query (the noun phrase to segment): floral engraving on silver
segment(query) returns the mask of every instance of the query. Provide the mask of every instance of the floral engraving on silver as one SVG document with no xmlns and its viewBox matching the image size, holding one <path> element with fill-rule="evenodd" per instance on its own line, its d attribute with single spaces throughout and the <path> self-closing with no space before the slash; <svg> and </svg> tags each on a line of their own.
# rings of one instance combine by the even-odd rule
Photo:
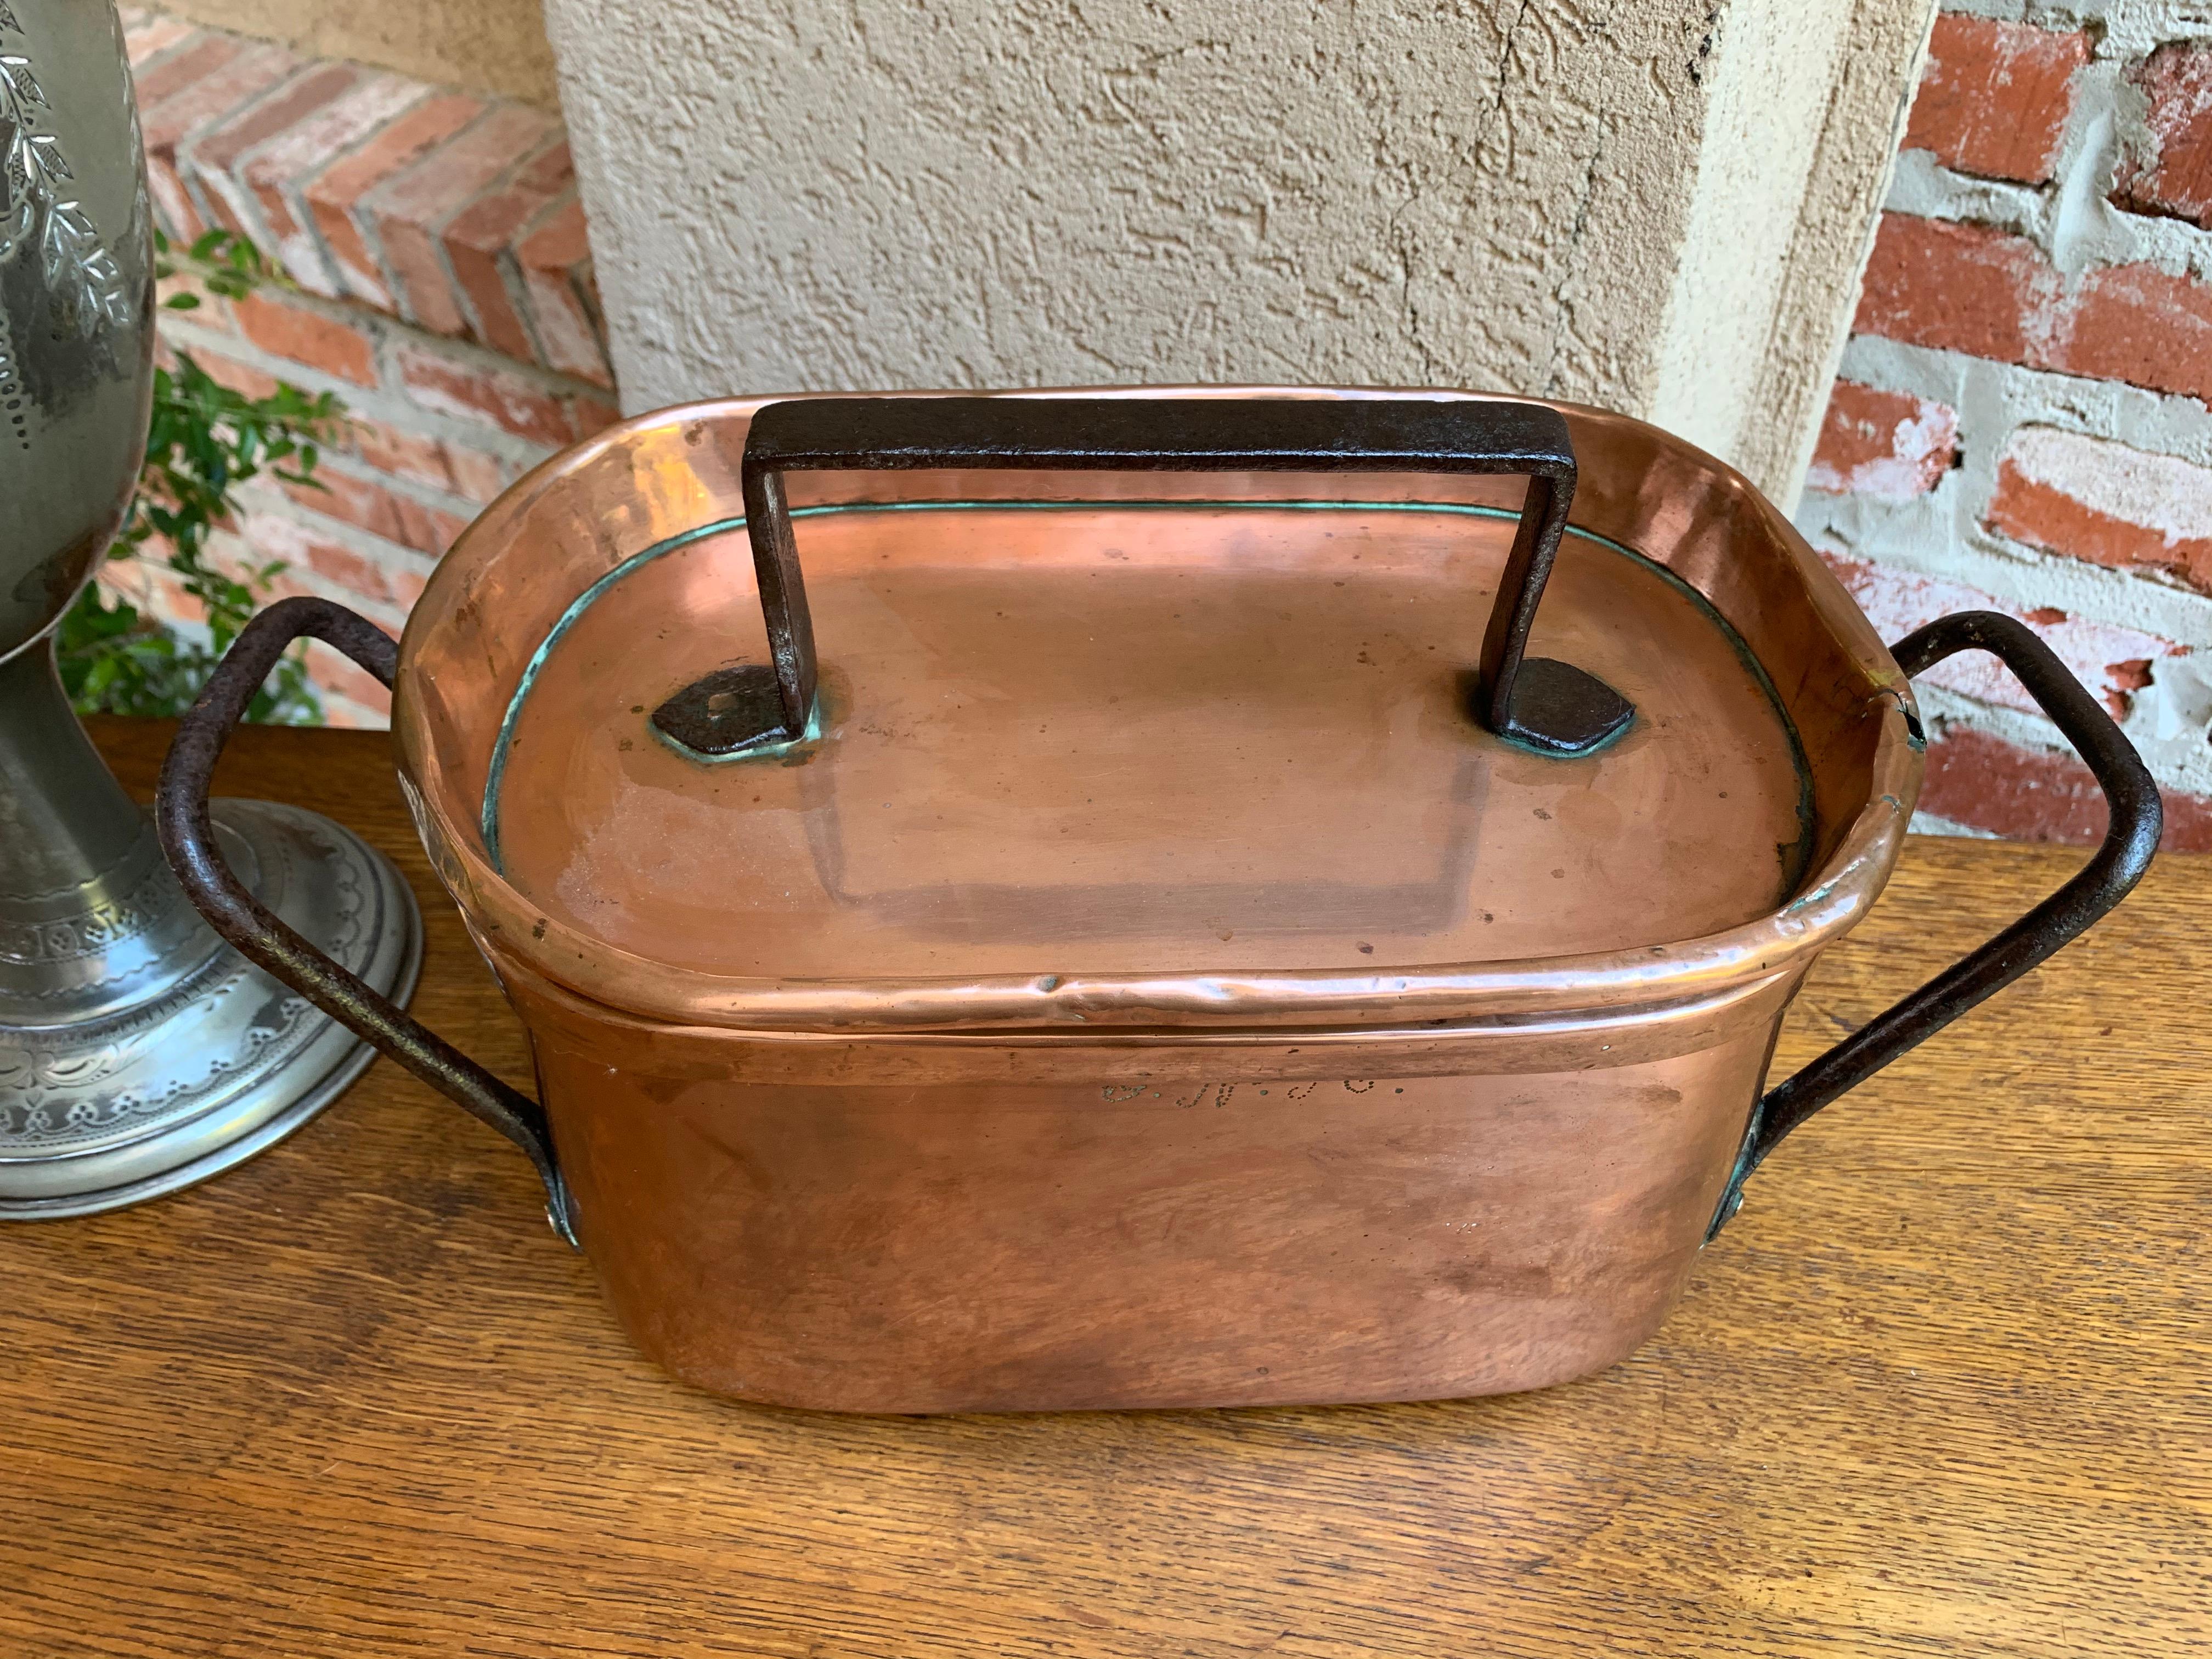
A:
<svg viewBox="0 0 2212 1659">
<path fill-rule="evenodd" d="M 73 1214 L 152 1195 L 196 1182 L 273 1142 L 306 1121 L 368 1064 L 372 1054 L 297 996 L 225 949 L 156 996 L 98 1018 L 46 1028 L 0 1025 L 0 1218 Z M 404 994 L 412 985 L 420 954 L 410 894 L 387 864 L 350 834 L 309 812 L 264 802 L 222 801 L 215 809 L 227 840 L 249 851 L 261 900 L 356 974 Z"/>
<path fill-rule="evenodd" d="M 131 1119 L 148 1121 L 193 1114 L 299 1036 L 313 1010 L 303 999 L 270 988 L 266 977 L 225 951 L 155 1001 L 88 1025 L 0 1034 L 0 1157 L 10 1147 L 75 1142 Z M 374 878 L 358 846 L 339 842 L 308 814 L 264 804 L 250 811 L 294 834 L 258 836 L 264 902 L 280 901 L 302 880 L 295 845 L 328 860 L 326 878 L 336 897 L 328 908 L 331 947 L 342 958 L 360 963 L 366 881 Z M 228 1041 L 173 1056 L 159 1053 L 160 1039 L 173 1018 L 183 1013 L 228 1033 Z"/>
<path fill-rule="evenodd" d="M 29 922 L 0 921 L 0 963 L 24 967 L 46 962 L 69 961 L 100 953 L 146 932 L 156 921 L 167 885 L 160 873 L 150 872 L 121 898 L 98 896 L 96 890 L 77 889 L 89 902 L 70 914 L 54 920 Z"/>
<path fill-rule="evenodd" d="M 43 269 L 55 329 L 88 339 L 103 326 L 128 327 L 135 316 L 136 296 L 122 266 L 109 251 L 80 199 L 67 188 L 76 179 L 58 134 L 42 130 L 50 105 L 33 66 L 21 26 L 4 6 L 0 6 L 0 263 L 35 245 Z M 144 237 L 147 216 L 143 180 L 126 234 L 136 241 Z M 129 103 L 131 137 L 139 138 L 135 100 Z"/>
</svg>

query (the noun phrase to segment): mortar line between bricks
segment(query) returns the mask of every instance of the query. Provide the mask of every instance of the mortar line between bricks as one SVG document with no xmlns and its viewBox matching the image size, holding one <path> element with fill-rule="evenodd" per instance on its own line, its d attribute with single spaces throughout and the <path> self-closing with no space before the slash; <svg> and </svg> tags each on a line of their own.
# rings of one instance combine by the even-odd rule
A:
<svg viewBox="0 0 2212 1659">
<path fill-rule="evenodd" d="M 515 268 L 513 246 L 492 249 L 484 300 L 501 314 L 488 320 L 441 243 L 444 231 L 475 204 L 502 191 L 566 137 L 560 118 L 519 100 L 437 85 L 409 75 L 283 46 L 235 30 L 169 19 L 162 25 L 187 30 L 142 63 L 140 74 L 177 53 L 218 46 L 233 54 L 204 74 L 181 82 L 161 103 L 200 94 L 189 110 L 179 106 L 174 149 L 161 173 L 175 185 L 177 212 L 216 225 L 232 218 L 312 292 L 345 289 L 349 258 L 333 246 L 325 218 L 304 200 L 313 179 L 362 152 L 425 98 L 464 99 L 473 112 L 457 130 L 426 136 L 426 147 L 395 172 L 374 179 L 363 198 L 343 210 L 361 234 L 360 256 L 392 299 L 368 307 L 377 316 L 408 326 L 430 306 L 441 326 L 451 318 L 456 336 L 430 327 L 424 337 L 468 349 L 497 335 L 501 343 L 486 352 L 503 370 L 542 386 L 550 361 L 547 321 L 536 313 L 535 292 Z M 507 124 L 473 155 L 472 166 L 495 166 L 496 173 L 446 212 L 425 213 L 420 224 L 396 202 L 397 220 L 378 216 L 378 200 L 410 178 L 428 179 L 471 137 L 496 122 Z M 323 128 L 333 112 L 378 81 L 406 86 L 417 94 L 364 130 Z M 594 339 L 561 356 L 586 363 L 605 354 L 595 305 L 571 306 L 563 294 L 560 330 L 580 324 Z M 307 148 L 289 155 L 282 172 L 257 184 L 248 176 L 264 153 L 305 140 Z M 404 222 L 410 248 L 422 243 L 408 282 L 388 241 Z M 561 275 L 564 289 L 577 289 L 583 262 L 574 262 Z M 228 146 L 264 125 L 270 130 L 233 155 Z M 342 73 L 351 80 L 318 99 L 320 84 Z M 291 225 L 280 246 L 271 218 Z M 608 388 L 592 384 L 592 409 Z M 260 69 L 242 75 L 238 65 L 249 60 Z M 560 384 L 556 396 L 579 395 Z"/>
<path fill-rule="evenodd" d="M 2152 653 L 2152 684 L 2131 695 L 2123 727 L 2162 785 L 2198 794 L 2212 788 L 2212 747 L 2204 743 L 2203 723 L 2212 709 L 2212 688 L 2197 660 L 2185 649 L 2181 655 Z M 1884 558 L 1869 561 L 1875 568 L 1958 586 L 1968 586 L 1965 574 L 1953 568 L 1923 568 L 1919 561 Z M 1993 583 L 1983 589 L 2000 605 L 2022 613 L 2070 596 L 2045 587 L 2024 594 L 2008 594 Z M 1953 715 L 1978 728 L 1997 720 L 2036 721 L 2034 716 L 2013 708 L 1984 716 L 1979 711 L 1997 708 L 1955 692 L 1963 700 Z M 2070 620 L 2106 626 L 2077 607 L 2067 609 Z M 1930 595 L 1928 616 L 1965 601 L 1947 601 Z M 2054 732 L 2037 723 L 2045 746 L 2059 744 Z M 1923 698 L 1942 688 L 1923 682 Z M 1864 550 L 1852 549 L 1849 556 L 1864 559 Z M 2123 647 L 2114 650 L 2115 660 L 2126 654 Z M 2173 644 L 2169 635 L 2154 637 Z"/>
<path fill-rule="evenodd" d="M 2122 725 L 2162 786 L 2197 795 L 2212 792 L 2212 749 L 2203 739 L 2204 714 L 2212 708 L 2212 690 L 2191 656 L 2154 656 L 2152 688 L 2134 696 Z M 1924 680 L 1917 688 L 1925 708 L 1942 707 L 1948 718 L 2012 740 L 2063 750 L 2065 743 L 2048 723 L 2027 711 L 1984 702 Z M 1970 586 L 1967 574 L 1951 566 L 1926 568 L 1923 561 L 1884 557 L 1872 560 L 1878 568 L 1960 586 Z M 2020 595 L 1990 583 L 1982 588 L 1999 603 L 2023 611 L 2069 598 L 2046 586 Z M 2084 610 L 2068 607 L 2071 618 L 2097 623 Z M 1848 556 L 1868 558 L 1865 550 L 1852 548 Z"/>
<path fill-rule="evenodd" d="M 2125 624 L 2106 623 L 2063 605 L 2050 606 L 2055 596 L 2045 589 L 2023 597 L 1970 584 L 1958 572 L 1918 570 L 1896 561 L 1869 560 L 1856 550 L 1845 556 L 1876 575 L 1864 579 L 1848 574 L 1847 581 L 1862 604 L 1882 618 L 1883 631 L 1893 637 L 1942 611 L 1990 606 L 2026 617 L 2048 606 L 2063 611 L 2063 620 L 2049 620 L 2042 626 L 2069 630 L 2051 641 L 2094 691 L 2127 690 L 2118 684 L 2100 684 L 2097 669 L 2144 656 L 2154 665 L 2154 685 L 2164 685 L 2167 673 L 2188 674 L 2190 659 L 2174 640 Z M 2124 724 L 2148 741 L 2159 720 L 2146 696 L 2135 698 Z M 1901 587 L 1893 581 L 1898 576 L 1910 579 Z M 1905 600 L 1905 616 L 1899 617 L 1899 601 Z M 1939 591 L 1913 586 L 1926 583 Z"/>
<path fill-rule="evenodd" d="M 313 392 L 330 391 L 349 410 L 392 425 L 481 450 L 528 469 L 556 452 L 485 423 L 471 422 L 429 409 L 398 392 L 369 388 L 268 352 L 240 337 L 221 333 L 176 319 L 176 313 L 165 313 L 161 327 L 172 346 L 227 358 Z M 510 359 L 497 361 L 512 369 Z"/>
<path fill-rule="evenodd" d="M 307 185 L 326 167 L 371 142 L 435 90 L 427 83 L 392 71 L 357 64 L 366 73 L 335 100 L 304 118 L 304 125 L 325 118 L 333 106 L 362 96 L 382 83 L 404 83 L 410 90 L 365 130 L 301 176 L 272 178 L 267 187 L 280 198 L 315 268 L 315 276 L 330 288 L 329 294 L 307 284 L 285 255 L 282 242 L 271 228 L 252 173 L 265 155 L 284 144 L 299 130 L 296 125 L 270 134 L 237 156 L 230 173 L 239 188 L 238 209 L 254 233 L 254 240 L 270 259 L 302 283 L 304 292 L 331 301 L 345 292 L 341 268 L 303 194 Z"/>
<path fill-rule="evenodd" d="M 2142 264 L 2200 280 L 2212 279 L 2212 232 L 2179 219 L 2126 211 L 2113 207 L 2100 195 L 2092 202 L 2090 226 L 2064 230 L 2061 181 L 2038 186 L 1954 172 L 1923 150 L 1903 155 L 1883 211 L 1951 223 L 1988 226 L 2032 242 L 2054 270 L 2072 285 L 2088 272 Z M 2094 153 L 2075 165 L 2097 169 L 2102 162 Z"/>
<path fill-rule="evenodd" d="M 379 599 L 328 576 L 301 560 L 287 557 L 257 544 L 241 532 L 232 532 L 229 538 L 242 551 L 241 560 L 257 568 L 279 557 L 286 567 L 276 578 L 279 585 L 278 597 L 289 589 L 303 590 L 345 605 L 396 635 L 404 626 L 408 608 L 391 600 Z M 222 556 L 210 561 L 221 568 Z"/>
<path fill-rule="evenodd" d="M 473 296 L 454 267 L 446 234 L 478 200 L 513 187 L 522 173 L 548 153 L 568 142 L 564 130 L 556 130 L 548 139 L 511 161 L 491 181 L 427 228 L 434 258 L 451 292 L 478 340 L 489 339 L 490 332 Z M 508 297 L 509 306 L 530 346 L 534 364 L 544 365 L 550 359 L 530 298 L 515 265 L 514 251 L 525 233 L 519 229 L 492 260 L 493 271 Z M 543 207 L 531 217 L 533 221 L 543 214 Z"/>
<path fill-rule="evenodd" d="M 295 175 L 274 180 L 269 187 L 281 198 L 301 237 L 304 240 L 331 293 L 317 296 L 336 300 L 348 292 L 343 263 L 330 241 L 307 195 L 313 184 L 338 162 L 375 143 L 380 137 L 437 92 L 430 85 L 388 71 L 379 71 L 413 83 L 415 94 L 400 102 L 337 153 L 324 157 L 319 164 Z M 265 216 L 257 219 L 266 230 Z"/>
<path fill-rule="evenodd" d="M 2191 399 L 2166 398 L 2111 382 L 2071 380 L 1978 359 L 1862 339 L 1847 356 L 1844 379 L 1945 403 L 1958 411 L 1960 464 L 1929 494 L 1902 501 L 1807 492 L 1796 519 L 1809 536 L 1833 538 L 1856 554 L 1930 576 L 1953 576 L 2031 606 L 2058 599 L 2087 619 L 2143 629 L 2187 645 L 2212 636 L 2212 597 L 2150 572 L 2102 565 L 2062 552 L 2033 547 L 1991 530 L 1986 522 L 2006 447 L 2019 431 L 2046 426 L 2202 465 L 2212 447 L 2212 416 Z M 2196 444 L 2172 441 L 2175 426 L 2195 428 Z"/>
<path fill-rule="evenodd" d="M 2212 408 L 2187 394 L 2163 392 L 2124 381 L 2104 380 L 1978 357 L 1953 349 L 1922 346 L 1873 334 L 1854 334 L 1847 343 L 1838 378 L 1883 390 L 1937 399 L 1956 409 L 1968 398 L 1967 377 L 1977 373 L 1996 374 L 2008 401 L 2037 411 L 2026 421 L 2097 436 L 2112 436 L 2114 425 L 2125 427 L 2128 445 L 2212 467 Z M 2112 405 L 2103 420 L 2093 418 L 2100 404 Z"/>
<path fill-rule="evenodd" d="M 1978 520 L 1960 539 L 1959 576 L 1986 574 L 1991 580 L 1975 584 L 2030 608 L 2059 599 L 2071 617 L 2149 633 L 2182 646 L 2212 631 L 2212 598 L 2154 572 L 2112 568 L 2011 538 Z"/>
<path fill-rule="evenodd" d="M 173 59 L 184 51 L 197 46 L 211 33 L 219 33 L 194 25 L 188 33 L 159 49 L 143 61 L 130 66 L 134 82 L 137 77 L 149 75 Z"/>
<path fill-rule="evenodd" d="M 543 363 L 554 368 L 555 354 L 550 349 L 547 327 L 531 289 L 530 271 L 521 255 L 533 240 L 570 209 L 582 212 L 580 186 L 572 179 L 568 185 L 541 205 L 520 228 L 498 257 L 497 266 L 511 293 L 518 287 L 530 301 L 525 319 Z M 592 258 L 588 255 L 567 269 L 539 267 L 550 281 L 557 282 L 564 295 L 574 303 L 587 332 L 593 337 L 598 367 L 610 377 L 601 389 L 611 395 L 614 390 Z M 559 143 L 568 143 L 565 132 Z"/>
<path fill-rule="evenodd" d="M 454 515 L 466 523 L 484 511 L 484 504 L 423 483 L 404 474 L 386 471 L 352 454 L 328 449 L 319 455 L 317 474 L 326 469 L 349 479 L 404 497 L 427 508 Z"/>
<path fill-rule="evenodd" d="M 240 488 L 239 494 L 248 510 L 256 515 L 282 518 L 309 533 L 320 536 L 365 558 L 380 563 L 398 563 L 415 569 L 415 574 L 427 578 L 443 556 L 384 538 L 342 520 L 319 513 L 286 495 L 277 486 L 258 478 Z"/>
<path fill-rule="evenodd" d="M 520 381 L 546 396 L 605 401 L 605 389 L 577 377 L 509 356 L 474 343 L 434 333 L 407 320 L 346 300 L 332 299 L 286 285 L 271 284 L 259 291 L 263 299 L 293 306 L 310 313 L 368 334 L 380 343 L 411 344 L 452 363 L 466 373 L 503 376 Z M 188 319 L 182 319 L 186 327 L 194 326 Z"/>
<path fill-rule="evenodd" d="M 392 299 L 396 318 L 425 337 L 447 339 L 418 320 L 416 299 L 386 245 L 380 213 L 386 198 L 453 148 L 465 144 L 473 135 L 498 118 L 502 108 L 501 100 L 486 97 L 478 110 L 428 150 L 381 179 L 348 210 Z M 420 231 L 427 242 L 449 296 L 466 322 L 478 323 L 449 265 L 440 255 L 444 219 L 423 222 L 404 219 L 399 222 Z M 445 217 L 455 216 L 483 192 L 479 190 Z M 502 362 L 520 362 L 501 356 Z"/>
<path fill-rule="evenodd" d="M 356 86 L 360 66 L 304 56 L 296 70 L 256 97 L 187 134 L 177 146 L 180 168 L 186 168 L 204 195 L 219 195 L 245 223 L 250 238 L 274 261 L 277 256 L 273 237 L 260 214 L 246 173 L 260 151 L 282 140 L 297 124 L 319 118 L 329 108 L 329 99 L 296 115 L 291 122 L 276 127 L 237 152 L 226 169 L 210 168 L 202 163 L 199 152 L 202 143 L 252 118 L 256 112 L 337 69 L 355 70 Z M 219 188 L 207 182 L 211 179 L 229 188 Z"/>
<path fill-rule="evenodd" d="M 356 609 L 371 621 L 396 632 L 404 623 L 404 610 L 387 601 L 381 601 L 337 583 L 306 565 L 290 560 L 278 580 L 298 584 L 319 595 Z M 210 540 L 207 562 L 220 571 L 243 566 L 255 568 L 270 561 L 267 550 L 257 548 L 243 533 L 234 529 L 218 530 Z M 187 621 L 164 614 L 163 623 L 204 643 L 210 637 L 204 620 Z"/>
<path fill-rule="evenodd" d="M 2212 39 L 2212 18 L 2188 18 L 2170 3 L 2137 3 L 2126 0 L 2100 5 L 2088 2 L 2069 4 L 2062 0 L 1943 0 L 1942 12 L 2009 22 L 2021 22 L 2053 31 L 2075 31 L 2101 26 L 2110 50 L 2117 55 L 2142 55 L 2166 40 Z"/>
<path fill-rule="evenodd" d="M 2033 241 L 2047 252 L 2053 188 L 1953 172 L 1924 149 L 1901 151 L 1883 205 L 1883 213 L 1987 225 Z"/>
<path fill-rule="evenodd" d="M 2212 597 L 2165 581 L 2005 538 L 1975 522 L 1965 534 L 1953 535 L 1946 504 L 1932 495 L 1902 504 L 1863 497 L 1820 495 L 1809 491 L 1796 522 L 1813 542 L 1910 574 L 1972 586 L 2025 608 L 2056 605 L 2081 620 L 2146 632 L 2184 645 L 2212 633 Z"/>
<path fill-rule="evenodd" d="M 173 151 L 176 177 L 203 223 L 211 228 L 223 227 L 225 219 L 211 209 L 214 193 L 208 188 L 197 158 L 197 147 L 202 140 L 251 115 L 271 100 L 282 96 L 302 77 L 319 71 L 325 65 L 311 58 L 301 58 L 272 42 L 256 43 L 295 58 L 293 66 L 264 87 L 179 135 Z"/>
<path fill-rule="evenodd" d="M 1918 684 L 1915 689 L 1923 719 L 1937 728 L 1936 741 L 1940 742 L 1942 725 L 1955 723 L 2002 739 L 2017 747 L 2071 757 L 2075 754 L 2057 729 L 2040 715 L 1970 697 L 1942 686 Z M 2172 787 L 2168 780 L 2160 779 L 2160 784 Z"/>
</svg>

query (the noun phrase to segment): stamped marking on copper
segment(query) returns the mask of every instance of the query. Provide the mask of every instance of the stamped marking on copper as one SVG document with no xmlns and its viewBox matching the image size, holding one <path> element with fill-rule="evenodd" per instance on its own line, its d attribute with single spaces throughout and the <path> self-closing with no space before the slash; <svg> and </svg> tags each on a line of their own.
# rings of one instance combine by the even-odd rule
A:
<svg viewBox="0 0 2212 1659">
<path fill-rule="evenodd" d="M 1288 1100 L 1303 1101 L 1332 1081 L 1351 1094 L 1362 1095 L 1373 1091 L 1378 1085 L 1376 1079 L 1318 1079 L 1274 1087 L 1258 1087 L 1258 1096 L 1267 1097 L 1277 1094 Z M 1173 1104 L 1186 1110 L 1210 1102 L 1216 1109 L 1226 1106 L 1243 1085 L 1232 1082 L 1210 1081 L 1200 1084 L 1190 1096 L 1173 1097 Z M 1148 1096 L 1156 1099 L 1164 1097 L 1163 1091 L 1143 1083 L 1133 1085 L 1106 1085 L 1102 1087 L 1102 1099 L 1110 1103 L 1122 1103 Z"/>
</svg>

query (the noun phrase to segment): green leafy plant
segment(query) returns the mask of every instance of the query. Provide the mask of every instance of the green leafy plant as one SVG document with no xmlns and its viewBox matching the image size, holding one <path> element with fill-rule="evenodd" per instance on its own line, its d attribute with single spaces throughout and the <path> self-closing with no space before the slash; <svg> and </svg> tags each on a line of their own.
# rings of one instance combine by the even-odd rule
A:
<svg viewBox="0 0 2212 1659">
<path fill-rule="evenodd" d="M 228 522 L 236 487 L 264 472 L 285 482 L 320 489 L 313 475 L 321 447 L 334 437 L 343 415 L 336 398 L 283 384 L 266 397 L 250 398 L 220 384 L 179 349 L 173 368 L 155 370 L 147 454 L 136 496 L 110 557 L 162 562 L 205 612 L 205 638 L 180 631 L 88 584 L 62 621 L 57 642 L 64 683 L 78 712 L 174 716 L 186 708 L 285 565 L 277 561 L 227 574 L 207 562 L 208 537 Z M 189 270 L 210 294 L 234 299 L 273 277 L 253 244 L 228 232 L 213 230 L 174 258 L 166 239 L 156 235 L 156 276 Z M 274 723 L 319 724 L 320 707 L 297 650 L 283 660 L 253 700 L 248 719 Z M 167 308 L 189 311 L 203 302 L 188 290 L 163 301 Z"/>
</svg>

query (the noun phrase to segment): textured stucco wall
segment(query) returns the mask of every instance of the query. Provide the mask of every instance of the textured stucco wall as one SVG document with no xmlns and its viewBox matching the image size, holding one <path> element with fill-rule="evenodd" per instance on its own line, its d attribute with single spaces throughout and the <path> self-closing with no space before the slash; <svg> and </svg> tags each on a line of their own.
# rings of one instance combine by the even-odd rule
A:
<svg viewBox="0 0 2212 1659">
<path fill-rule="evenodd" d="M 526 101 L 550 109 L 557 106 L 553 61 L 538 0 L 160 0 L 161 9 L 179 17 L 284 44 L 307 55 L 348 58 L 396 70 L 420 79 Z"/>
<path fill-rule="evenodd" d="M 1657 381 L 1640 413 L 1732 460 L 1785 504 L 1797 497 L 1838 359 L 1934 13 L 1923 0 L 1757 0 L 1707 9 L 1716 17 L 1698 173 L 1670 311 L 1659 343 Z"/>
<path fill-rule="evenodd" d="M 1264 9 L 1226 0 L 1010 0 L 992 8 L 715 0 L 547 0 L 619 378 L 630 408 L 732 391 L 1167 381 L 1322 381 L 1506 387 L 1600 402 L 1659 419 L 1728 454 L 1787 499 L 1824 398 L 1933 0 L 1325 0 Z M 1867 144 L 1826 142 L 1849 76 L 1881 88 Z M 1800 234 L 1808 206 L 1832 216 L 1838 203 L 1863 211 L 1828 235 Z"/>
</svg>

